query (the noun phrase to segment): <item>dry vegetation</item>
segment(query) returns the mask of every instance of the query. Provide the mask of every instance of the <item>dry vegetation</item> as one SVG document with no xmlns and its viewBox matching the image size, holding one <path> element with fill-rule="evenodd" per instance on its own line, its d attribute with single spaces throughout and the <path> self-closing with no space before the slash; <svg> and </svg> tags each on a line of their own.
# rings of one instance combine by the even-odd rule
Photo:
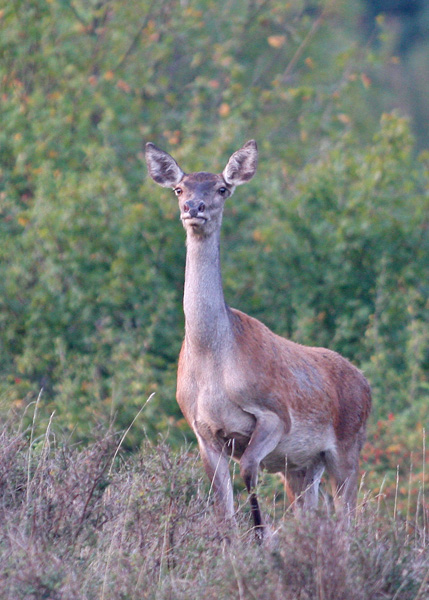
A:
<svg viewBox="0 0 429 600">
<path fill-rule="evenodd" d="M 90 444 L 82 447 L 59 440 L 50 425 L 43 437 L 34 440 L 32 431 L 23 432 L 17 427 L 5 426 L 0 438 L 0 516 L 2 531 L 0 546 L 0 597 L 5 600 L 137 599 L 141 598 L 208 599 L 372 600 L 379 599 L 423 600 L 429 595 L 429 533 L 424 523 L 423 498 L 420 507 L 408 520 L 397 512 L 394 519 L 380 499 L 363 493 L 356 525 L 347 530 L 323 508 L 317 515 L 297 521 L 290 513 L 273 506 L 271 493 L 263 503 L 276 531 L 269 548 L 258 547 L 253 540 L 245 495 L 240 508 L 237 536 L 229 534 L 228 543 L 214 523 L 210 497 L 196 451 L 187 449 L 174 454 L 166 443 L 146 443 L 138 454 L 125 457 L 116 452 L 121 436 L 110 431 L 100 431 Z"/>
</svg>

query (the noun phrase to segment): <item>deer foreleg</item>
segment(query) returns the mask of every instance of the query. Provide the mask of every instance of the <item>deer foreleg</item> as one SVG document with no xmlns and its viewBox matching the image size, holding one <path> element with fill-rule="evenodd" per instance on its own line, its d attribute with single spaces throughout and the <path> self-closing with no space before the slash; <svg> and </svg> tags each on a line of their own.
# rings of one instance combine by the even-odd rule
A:
<svg viewBox="0 0 429 600">
<path fill-rule="evenodd" d="M 250 495 L 250 502 L 255 529 L 255 533 L 258 540 L 262 537 L 263 526 L 262 519 L 256 494 L 254 490 L 257 484 L 258 472 L 261 461 L 276 448 L 282 436 L 284 428 L 282 422 L 276 414 L 271 412 L 262 412 L 257 414 L 252 413 L 256 419 L 256 424 L 250 439 L 250 441 L 240 460 L 240 472 Z"/>
<path fill-rule="evenodd" d="M 232 519 L 234 515 L 233 492 L 231 479 L 229 471 L 229 463 L 228 458 L 217 444 L 208 442 L 202 438 L 197 434 L 200 452 L 202 459 L 205 471 L 211 483 L 211 488 L 214 494 L 215 500 L 215 508 L 220 519 Z"/>
</svg>

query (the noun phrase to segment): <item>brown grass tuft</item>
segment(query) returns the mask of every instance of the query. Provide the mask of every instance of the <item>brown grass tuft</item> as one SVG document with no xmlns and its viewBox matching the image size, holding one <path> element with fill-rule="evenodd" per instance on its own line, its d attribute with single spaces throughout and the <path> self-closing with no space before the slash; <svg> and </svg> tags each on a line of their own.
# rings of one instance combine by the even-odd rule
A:
<svg viewBox="0 0 429 600">
<path fill-rule="evenodd" d="M 356 524 L 347 528 L 324 510 L 297 520 L 290 513 L 278 520 L 279 511 L 263 500 L 265 514 L 271 512 L 275 533 L 268 547 L 255 546 L 249 527 L 248 506 L 239 508 L 237 532 L 223 536 L 215 523 L 207 486 L 197 453 L 187 448 L 174 454 L 166 443 L 147 444 L 135 455 L 118 455 L 111 466 L 121 436 L 100 431 L 89 446 L 81 447 L 58 442 L 50 429 L 43 438 L 36 440 L 6 426 L 0 436 L 0 522 L 2 530 L 0 545 L 0 597 L 4 600 L 119 600 L 144 598 L 186 600 L 204 599 L 275 600 L 423 600 L 429 595 L 429 554 L 425 532 L 414 522 L 413 526 L 398 513 L 394 519 L 368 499 L 360 510 Z"/>
</svg>

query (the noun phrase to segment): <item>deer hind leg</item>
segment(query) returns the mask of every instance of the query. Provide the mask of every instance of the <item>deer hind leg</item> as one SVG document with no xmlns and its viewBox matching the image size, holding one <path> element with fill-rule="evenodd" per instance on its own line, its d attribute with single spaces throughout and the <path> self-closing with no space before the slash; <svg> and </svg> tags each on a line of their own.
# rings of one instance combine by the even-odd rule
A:
<svg viewBox="0 0 429 600">
<path fill-rule="evenodd" d="M 285 477 L 283 477 L 286 493 L 290 502 L 293 506 L 295 512 L 298 513 L 302 510 L 306 511 L 316 509 L 318 504 L 318 494 L 320 482 L 322 476 L 325 468 L 323 462 L 317 462 L 304 469 L 298 470 L 288 470 Z"/>
<path fill-rule="evenodd" d="M 275 413 L 258 411 L 258 414 L 251 413 L 256 417 L 256 424 L 251 436 L 250 441 L 240 460 L 240 472 L 250 496 L 250 503 L 255 529 L 255 535 L 258 542 L 262 541 L 263 535 L 263 523 L 258 501 L 255 491 L 257 483 L 259 469 L 261 461 L 275 449 L 279 442 L 282 436 L 284 428 L 280 419 Z"/>
<path fill-rule="evenodd" d="M 354 441 L 351 445 L 340 447 L 335 451 L 326 452 L 326 467 L 330 477 L 332 492 L 336 513 L 348 520 L 356 508 L 359 471 L 359 459 L 360 445 L 359 441 Z"/>
</svg>

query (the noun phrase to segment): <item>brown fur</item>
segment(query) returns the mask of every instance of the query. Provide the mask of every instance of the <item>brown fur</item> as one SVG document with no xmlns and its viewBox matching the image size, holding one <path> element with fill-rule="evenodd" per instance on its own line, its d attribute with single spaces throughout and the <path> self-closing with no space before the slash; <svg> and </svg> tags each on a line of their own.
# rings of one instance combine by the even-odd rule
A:
<svg viewBox="0 0 429 600">
<path fill-rule="evenodd" d="M 245 388 L 239 393 L 245 403 L 252 399 L 262 410 L 267 409 L 279 415 L 283 422 L 286 434 L 290 429 L 290 409 L 306 423 L 332 424 L 338 442 L 359 438 L 359 449 L 363 446 L 364 434 L 359 433 L 364 429 L 371 407 L 371 393 L 369 385 L 363 374 L 346 359 L 337 353 L 324 348 L 303 346 L 273 333 L 261 322 L 236 309 L 228 308 L 236 342 L 237 362 L 247 375 Z M 177 401 L 192 428 L 195 415 L 192 399 L 198 397 L 198 386 L 197 377 L 193 381 L 193 393 L 182 392 L 181 382 L 192 378 L 187 365 L 185 340 L 179 355 Z M 240 458 L 248 444 L 249 438 L 244 438 L 235 452 L 235 458 Z M 241 402 L 232 397 L 231 402 Z M 218 431 L 211 431 L 215 436 Z"/>
</svg>

